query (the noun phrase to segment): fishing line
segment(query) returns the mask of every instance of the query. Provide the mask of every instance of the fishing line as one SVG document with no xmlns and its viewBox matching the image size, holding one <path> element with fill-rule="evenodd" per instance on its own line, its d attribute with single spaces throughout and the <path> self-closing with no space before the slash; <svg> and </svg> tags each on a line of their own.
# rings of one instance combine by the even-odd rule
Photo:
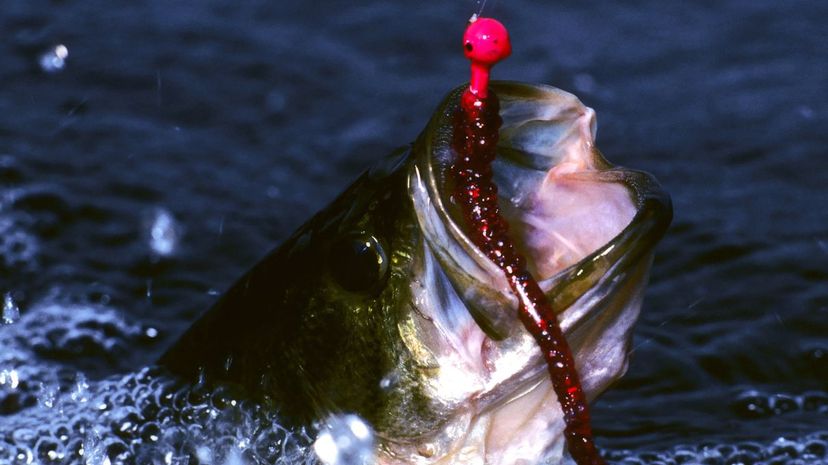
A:
<svg viewBox="0 0 828 465">
<path fill-rule="evenodd" d="M 496 7 L 497 1 L 495 0 L 489 5 L 487 0 L 476 0 L 478 7 L 477 11 L 474 16 L 477 17 L 482 17 L 486 11 L 487 4 L 489 7 L 489 13 Z M 490 17 L 493 15 L 489 14 L 485 15 Z"/>
</svg>

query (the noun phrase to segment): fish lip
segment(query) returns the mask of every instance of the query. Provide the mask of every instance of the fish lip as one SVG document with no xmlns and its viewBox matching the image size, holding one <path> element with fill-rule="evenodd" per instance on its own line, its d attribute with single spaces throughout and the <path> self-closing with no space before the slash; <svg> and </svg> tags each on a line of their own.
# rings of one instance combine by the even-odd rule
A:
<svg viewBox="0 0 828 465">
<path fill-rule="evenodd" d="M 594 113 L 574 96 L 549 86 L 496 81 L 490 84 L 501 101 L 501 115 L 504 121 L 501 137 L 519 115 L 522 103 L 542 100 L 569 106 L 574 118 L 582 118 L 579 138 L 583 137 L 593 152 L 598 168 L 592 175 L 595 179 L 622 184 L 628 191 L 635 209 L 632 219 L 616 236 L 574 264 L 539 282 L 554 308 L 559 312 L 560 325 L 568 339 L 581 332 L 603 307 L 599 301 L 619 286 L 631 269 L 643 269 L 644 283 L 653 247 L 666 231 L 672 218 L 671 199 L 653 176 L 645 172 L 612 166 L 593 145 L 595 129 Z M 469 306 L 491 306 L 500 308 L 501 320 L 479 326 L 493 339 L 505 339 L 523 331 L 511 309 L 517 308 L 517 303 L 502 272 L 476 247 L 465 233 L 455 207 L 448 205 L 448 196 L 444 191 L 446 171 L 454 154 L 451 148 L 452 132 L 451 120 L 465 86 L 461 86 L 449 93 L 417 142 L 414 151 L 417 157 L 409 179 L 410 189 L 421 228 L 425 231 L 426 241 L 447 274 L 452 276 L 455 289 Z M 545 367 L 539 356 L 531 365 L 503 380 L 500 387 L 480 394 L 502 402 L 509 394 L 534 383 L 544 375 Z M 573 305 L 591 298 L 597 302 L 587 305 Z M 534 115 L 526 121 L 543 120 L 544 114 Z M 498 153 L 511 148 L 500 143 Z M 540 171 L 550 168 L 534 166 Z"/>
</svg>

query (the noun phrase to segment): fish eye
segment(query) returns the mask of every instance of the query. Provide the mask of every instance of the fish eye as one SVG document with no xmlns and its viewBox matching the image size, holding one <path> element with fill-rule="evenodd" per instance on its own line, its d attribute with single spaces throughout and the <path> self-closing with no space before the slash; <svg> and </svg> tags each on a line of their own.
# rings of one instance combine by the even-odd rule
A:
<svg viewBox="0 0 828 465">
<path fill-rule="evenodd" d="M 379 240 L 370 234 L 362 233 L 353 233 L 345 236 L 335 242 L 330 251 L 328 262 L 331 274 L 341 287 L 351 292 L 369 292 L 377 290 L 385 280 L 389 269 L 388 258 Z"/>
</svg>

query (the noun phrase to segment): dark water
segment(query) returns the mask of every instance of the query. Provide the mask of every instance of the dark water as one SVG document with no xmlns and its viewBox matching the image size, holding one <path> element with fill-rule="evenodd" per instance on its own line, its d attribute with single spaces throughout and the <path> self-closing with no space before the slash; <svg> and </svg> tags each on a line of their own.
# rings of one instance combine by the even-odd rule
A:
<svg viewBox="0 0 828 465">
<path fill-rule="evenodd" d="M 30 394 L 50 385 L 71 391 L 81 371 L 91 383 L 148 365 L 232 281 L 385 152 L 414 139 L 445 92 L 466 78 L 467 66 L 456 45 L 474 2 L 309 2 L 221 1 L 76 2 L 31 0 L 5 3 L 0 13 L 0 286 L 20 308 L 22 323 L 0 328 L 0 436 L 35 406 Z M 551 84 L 576 93 L 599 114 L 599 147 L 616 163 L 652 171 L 673 195 L 676 220 L 658 251 L 628 376 L 594 406 L 598 442 L 620 459 L 629 453 L 647 461 L 678 460 L 689 450 L 716 464 L 736 450 L 817 464 L 828 439 L 828 38 L 828 1 L 613 2 L 523 1 L 491 3 L 486 9 L 510 26 L 515 53 L 495 71 L 498 78 Z M 69 50 L 64 67 L 47 73 L 40 58 L 61 43 Z M 20 380 L 12 390 L 11 372 Z"/>
</svg>

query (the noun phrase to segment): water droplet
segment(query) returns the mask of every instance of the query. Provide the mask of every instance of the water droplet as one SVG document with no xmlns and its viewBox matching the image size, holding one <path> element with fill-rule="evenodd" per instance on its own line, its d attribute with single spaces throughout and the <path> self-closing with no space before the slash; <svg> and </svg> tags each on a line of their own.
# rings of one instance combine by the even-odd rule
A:
<svg viewBox="0 0 828 465">
<path fill-rule="evenodd" d="M 798 112 L 801 117 L 808 120 L 813 119 L 815 115 L 815 111 L 810 107 L 806 105 L 800 105 L 797 109 Z"/>
<path fill-rule="evenodd" d="M 284 93 L 274 90 L 267 95 L 265 99 L 265 106 L 267 110 L 271 115 L 276 116 L 283 114 L 287 107 L 287 99 L 284 94 Z"/>
<path fill-rule="evenodd" d="M 39 63 L 42 71 L 49 73 L 56 73 L 61 71 L 64 69 L 66 60 L 68 56 L 68 49 L 64 44 L 60 44 L 40 55 Z"/>
<path fill-rule="evenodd" d="M 149 244 L 152 251 L 156 254 L 163 257 L 171 255 L 176 249 L 180 235 L 180 228 L 172 214 L 168 211 L 164 209 L 157 209 L 154 213 L 149 232 Z"/>
<path fill-rule="evenodd" d="M 574 76 L 573 83 L 574 87 L 581 93 L 591 93 L 595 90 L 596 86 L 596 82 L 593 76 L 585 73 L 580 73 Z"/>
<path fill-rule="evenodd" d="M 322 429 L 313 445 L 313 449 L 321 461 L 327 465 L 360 465 L 373 462 L 374 453 L 374 433 L 368 424 L 358 416 L 352 414 L 331 416 Z"/>
<path fill-rule="evenodd" d="M 386 391 L 392 389 L 398 385 L 399 381 L 399 375 L 395 372 L 391 372 L 380 380 L 380 388 Z"/>
<path fill-rule="evenodd" d="M 2 312 L 2 318 L 0 318 L 3 324 L 12 324 L 16 322 L 20 317 L 20 312 L 18 307 L 14 301 L 11 293 L 6 293 L 4 297 L 4 302 Z"/>
<path fill-rule="evenodd" d="M 19 385 L 19 376 L 16 370 L 13 369 L 9 370 L 8 369 L 0 371 L 0 385 L 8 385 L 12 389 L 16 389 Z"/>
</svg>

